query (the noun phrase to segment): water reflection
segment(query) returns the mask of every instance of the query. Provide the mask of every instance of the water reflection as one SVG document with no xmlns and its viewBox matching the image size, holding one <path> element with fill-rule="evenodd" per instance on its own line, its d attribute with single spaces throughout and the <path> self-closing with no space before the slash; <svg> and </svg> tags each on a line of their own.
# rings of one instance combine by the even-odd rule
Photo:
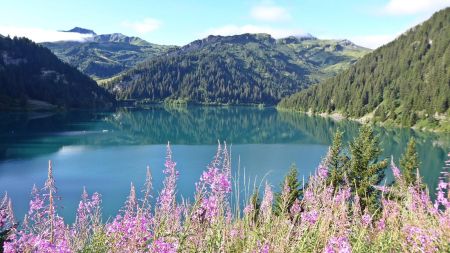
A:
<svg viewBox="0 0 450 253">
<path fill-rule="evenodd" d="M 175 108 L 152 107 L 145 110 L 121 108 L 113 112 L 103 112 L 81 111 L 50 114 L 34 114 L 6 113 L 0 114 L 0 163 L 9 160 L 25 160 L 56 153 L 87 152 L 79 147 L 97 148 L 114 146 L 163 144 L 169 141 L 175 145 L 214 145 L 219 138 L 235 145 L 246 144 L 278 144 L 329 145 L 335 132 L 338 128 L 344 131 L 344 140 L 349 141 L 357 134 L 359 126 L 356 122 L 348 121 L 337 122 L 327 118 L 311 117 L 302 114 L 286 112 L 277 112 L 274 108 L 262 109 L 247 107 L 195 107 Z M 376 131 L 380 138 L 380 142 L 383 148 L 383 158 L 389 158 L 392 154 L 397 162 L 410 137 L 416 137 L 418 150 L 421 160 L 421 174 L 432 190 L 436 187 L 436 179 L 440 172 L 447 153 L 450 149 L 450 136 L 418 132 L 407 129 L 389 129 L 376 127 Z"/>
</svg>

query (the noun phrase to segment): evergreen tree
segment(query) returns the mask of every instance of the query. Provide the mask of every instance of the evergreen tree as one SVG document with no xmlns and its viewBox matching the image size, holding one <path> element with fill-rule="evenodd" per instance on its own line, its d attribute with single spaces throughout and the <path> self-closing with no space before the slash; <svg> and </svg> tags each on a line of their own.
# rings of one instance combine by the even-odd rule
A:
<svg viewBox="0 0 450 253">
<path fill-rule="evenodd" d="M 348 158 L 342 154 L 342 142 L 343 132 L 338 129 L 335 134 L 333 140 L 332 144 L 330 147 L 328 155 L 327 153 L 326 165 L 329 171 L 328 184 L 332 184 L 336 190 L 337 186 L 344 183 L 344 179 L 345 173 L 343 170 L 346 162 Z"/>
<path fill-rule="evenodd" d="M 294 163 L 292 164 L 288 173 L 285 178 L 281 187 L 281 192 L 276 194 L 275 199 L 274 210 L 275 214 L 279 215 L 283 213 L 288 213 L 296 199 L 300 198 L 301 192 L 300 188 L 300 184 L 298 180 L 298 170 Z M 283 189 L 287 189 L 289 190 L 286 202 L 283 198 Z"/>
<path fill-rule="evenodd" d="M 416 143 L 414 138 L 411 138 L 408 143 L 405 151 L 400 160 L 400 167 L 402 171 L 403 178 L 404 178 L 406 183 L 408 184 L 412 184 L 417 181 L 416 180 L 416 172 L 419 166 L 419 159 L 418 154 L 416 150 Z"/>
<path fill-rule="evenodd" d="M 373 187 L 381 183 L 381 182 L 384 177 L 384 170 L 387 166 L 387 160 L 377 161 L 381 151 L 378 144 L 378 139 L 375 135 L 371 126 L 365 125 L 361 127 L 361 128 L 358 136 L 350 143 L 350 150 L 351 157 L 347 163 L 346 174 L 348 180 L 352 187 L 352 191 L 360 196 L 361 200 L 361 205 L 364 210 L 365 206 L 374 211 L 377 205 L 377 201 L 378 191 Z"/>
</svg>

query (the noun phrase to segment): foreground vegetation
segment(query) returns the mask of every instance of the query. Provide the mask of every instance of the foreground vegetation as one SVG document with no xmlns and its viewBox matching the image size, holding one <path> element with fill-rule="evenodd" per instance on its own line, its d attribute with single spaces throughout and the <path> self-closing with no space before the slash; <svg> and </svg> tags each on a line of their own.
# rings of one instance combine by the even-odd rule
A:
<svg viewBox="0 0 450 253">
<path fill-rule="evenodd" d="M 4 241 L 4 252 L 448 252 L 450 248 L 450 203 L 446 195 L 448 191 L 447 173 L 440 179 L 436 199 L 433 203 L 417 172 L 418 162 L 413 139 L 401 159 L 401 169 L 391 162 L 391 168 L 396 181 L 388 185 L 382 183 L 384 170 L 387 166 L 387 160 L 378 161 L 379 150 L 377 140 L 370 127 L 362 127 L 359 135 L 347 148 L 342 145 L 342 133 L 338 131 L 328 153 L 306 185 L 301 185 L 298 181 L 295 167 L 287 175 L 279 193 L 275 193 L 267 182 L 261 200 L 258 191 L 245 200 L 245 209 L 239 210 L 240 198 L 236 180 L 232 180 L 231 159 L 228 147 L 219 145 L 217 153 L 195 186 L 196 192 L 193 202 L 176 200 L 176 187 L 178 175 L 169 144 L 168 146 L 164 172 L 166 176 L 163 188 L 153 202 L 152 177 L 149 168 L 142 192 L 138 195 L 132 183 L 129 196 L 117 216 L 107 222 L 101 220 L 101 194 L 95 193 L 89 196 L 85 189 L 82 194 L 74 224 L 66 224 L 57 212 L 57 192 L 52 166 L 49 162 L 48 177 L 43 188 L 33 188 L 29 211 L 21 224 L 17 224 L 13 214 L 11 201 L 6 194 L 0 205 L 0 239 Z"/>
</svg>

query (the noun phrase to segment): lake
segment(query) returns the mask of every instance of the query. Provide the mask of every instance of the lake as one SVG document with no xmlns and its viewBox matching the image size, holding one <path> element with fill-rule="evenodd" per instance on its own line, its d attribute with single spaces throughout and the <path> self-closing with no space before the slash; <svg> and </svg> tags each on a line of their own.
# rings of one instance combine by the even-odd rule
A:
<svg viewBox="0 0 450 253">
<path fill-rule="evenodd" d="M 178 195 L 188 198 L 193 196 L 195 184 L 215 153 L 218 140 L 225 141 L 231 148 L 234 174 L 243 186 L 239 188 L 244 194 L 267 180 L 278 189 L 283 178 L 291 164 L 295 163 L 299 169 L 300 179 L 309 177 L 326 153 L 336 129 L 345 130 L 344 139 L 348 143 L 357 133 L 360 125 L 351 121 L 336 122 L 330 119 L 287 112 L 277 112 L 274 108 L 234 107 L 208 107 L 194 106 L 175 108 L 167 108 L 156 106 L 145 109 L 120 108 L 113 112 L 76 111 L 61 113 L 0 113 L 0 192 L 7 191 L 12 198 L 16 215 L 21 218 L 27 211 L 32 184 L 42 187 L 46 178 L 48 159 L 53 161 L 54 173 L 59 195 L 63 198 L 58 202 L 61 207 L 59 211 L 69 222 L 73 221 L 83 186 L 91 193 L 96 191 L 102 194 L 104 218 L 115 215 L 124 203 L 132 181 L 139 189 L 144 183 L 147 164 L 152 170 L 155 191 L 161 189 L 163 177 L 162 173 L 167 142 L 170 141 L 179 174 Z M 447 154 L 450 149 L 450 136 L 419 132 L 406 129 L 377 127 L 376 131 L 379 136 L 383 152 L 382 158 L 389 158 L 392 154 L 397 162 L 410 137 L 416 137 L 421 162 L 420 172 L 433 194 Z M 391 171 L 387 170 L 387 182 L 392 178 Z"/>
</svg>

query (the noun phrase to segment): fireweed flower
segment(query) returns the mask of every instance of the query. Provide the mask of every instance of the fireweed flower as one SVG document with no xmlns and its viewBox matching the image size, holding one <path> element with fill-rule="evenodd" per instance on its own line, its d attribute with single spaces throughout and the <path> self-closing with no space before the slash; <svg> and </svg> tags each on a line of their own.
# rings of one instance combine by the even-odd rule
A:
<svg viewBox="0 0 450 253">
<path fill-rule="evenodd" d="M 151 245 L 149 246 L 150 252 L 159 253 L 176 253 L 178 248 L 178 243 L 176 242 L 169 242 L 167 241 L 163 238 L 158 238 L 158 239 L 154 241 L 153 245 Z"/>
<path fill-rule="evenodd" d="M 266 182 L 263 199 L 261 203 L 260 210 L 262 216 L 265 220 L 270 218 L 270 217 L 272 213 L 273 195 L 273 193 L 270 185 Z"/>
<path fill-rule="evenodd" d="M 391 167 L 393 174 L 396 179 L 400 179 L 401 178 L 401 174 L 400 170 L 395 164 L 393 160 L 393 157 L 391 157 Z"/>
<path fill-rule="evenodd" d="M 351 246 L 349 241 L 347 237 L 333 237 L 329 239 L 324 251 L 324 252 L 329 253 L 348 253 L 352 252 Z"/>
<path fill-rule="evenodd" d="M 176 183 L 179 173 L 175 168 L 176 164 L 172 159 L 172 152 L 169 143 L 167 146 L 167 152 L 165 164 L 165 168 L 163 172 L 166 176 L 163 184 L 164 184 L 163 188 L 159 195 L 157 206 L 158 212 L 164 215 L 169 215 L 175 208 L 176 202 L 175 204 Z"/>
<path fill-rule="evenodd" d="M 96 228 L 100 226 L 101 220 L 101 197 L 99 193 L 94 193 L 90 199 L 85 187 L 81 196 L 81 198 L 77 210 L 75 222 L 71 229 L 72 244 L 72 248 L 77 250 L 81 250 L 92 235 L 95 231 Z"/>
<path fill-rule="evenodd" d="M 319 177 L 324 179 L 328 177 L 328 168 L 321 164 L 321 166 L 320 164 L 317 170 L 317 174 Z"/>
<path fill-rule="evenodd" d="M 372 222 L 372 216 L 366 212 L 363 216 L 362 214 L 361 221 L 362 225 L 365 226 L 369 226 Z"/>
<path fill-rule="evenodd" d="M 313 211 L 303 212 L 301 215 L 301 219 L 303 224 L 309 224 L 314 225 L 317 221 L 319 217 L 319 212 L 316 210 L 311 210 Z"/>
<path fill-rule="evenodd" d="M 449 184 L 445 182 L 441 179 L 438 184 L 437 191 L 436 195 L 437 195 L 434 205 L 435 209 L 438 209 L 440 205 L 446 208 L 446 209 L 450 209 L 450 203 L 446 196 L 445 195 L 445 190 L 447 189 L 448 185 Z"/>
<path fill-rule="evenodd" d="M 205 218 L 212 223 L 220 213 L 223 213 L 228 206 L 228 196 L 231 191 L 231 164 L 227 147 L 225 142 L 223 150 L 219 142 L 216 155 L 206 171 L 201 175 L 199 183 L 197 185 L 197 201 L 201 201 L 200 207 L 197 211 L 197 216 L 201 216 L 198 218 Z"/>
<path fill-rule="evenodd" d="M 246 205 L 243 211 L 246 216 L 247 214 L 247 216 L 254 212 L 254 208 L 253 204 L 249 204 L 247 205 Z"/>
<path fill-rule="evenodd" d="M 122 213 L 116 216 L 112 223 L 108 224 L 106 227 L 107 234 L 112 240 L 112 247 L 120 249 L 125 252 L 139 252 L 144 250 L 147 246 L 147 242 L 153 235 L 151 229 L 151 220 L 149 217 L 137 212 L 137 204 L 135 188 L 133 184 L 130 185 L 130 193 L 125 203 Z"/>
<path fill-rule="evenodd" d="M 12 228 L 15 224 L 16 223 L 12 206 L 12 202 L 7 193 L 5 193 L 0 203 L 0 232 L 3 232 L 4 230 Z"/>
<path fill-rule="evenodd" d="M 349 181 L 335 189 L 326 183 L 326 166 L 318 166 L 303 192 L 303 199 L 296 200 L 290 209 L 284 211 L 286 215 L 272 215 L 273 191 L 266 182 L 263 199 L 260 206 L 258 223 L 253 221 L 256 213 L 254 202 L 244 209 L 244 218 L 232 217 L 230 200 L 231 184 L 231 161 L 226 145 L 222 148 L 219 144 L 217 153 L 197 184 L 196 202 L 192 205 L 185 201 L 178 205 L 175 200 L 177 175 L 169 145 L 166 159 L 164 187 L 158 198 L 154 211 L 150 207 L 151 175 L 148 170 L 142 199 L 138 201 L 136 192 L 132 183 L 128 198 L 116 217 L 107 223 L 101 223 L 101 196 L 95 192 L 91 197 L 84 189 L 77 211 L 75 223 L 69 228 L 58 214 L 55 202 L 56 188 L 51 163 L 44 189 L 33 187 L 29 210 L 20 228 L 14 225 L 3 250 L 8 253 L 29 252 L 139 252 L 266 252 L 274 251 L 293 252 L 348 252 L 361 250 L 395 252 L 399 251 L 412 252 L 448 252 L 448 242 L 450 227 L 450 218 L 446 193 L 450 185 L 443 179 L 438 184 L 435 207 L 430 199 L 428 192 L 421 187 L 419 178 L 415 185 L 398 184 L 386 188 L 390 194 L 380 195 L 381 214 L 369 212 L 367 208 L 362 212 L 359 196 L 351 194 Z M 0 229 L 9 228 L 14 222 L 10 200 L 5 196 L 0 203 Z M 291 189 L 283 187 L 281 195 L 286 203 Z M 361 249 L 361 241 L 368 246 Z M 299 218 L 292 220 L 293 213 Z"/>
<path fill-rule="evenodd" d="M 426 230 L 418 227 L 408 225 L 404 227 L 403 231 L 406 235 L 406 243 L 408 243 L 411 249 L 414 249 L 414 251 L 425 252 L 437 252 L 438 248 L 436 247 L 437 235 L 431 228 Z"/>
<path fill-rule="evenodd" d="M 297 199 L 296 198 L 293 204 L 290 209 L 290 214 L 293 216 L 299 215 L 301 211 L 301 208 L 300 201 Z"/>
<path fill-rule="evenodd" d="M 270 244 L 268 242 L 264 243 L 261 243 L 259 240 L 257 243 L 257 250 L 252 251 L 255 253 L 269 253 L 270 251 Z"/>
<path fill-rule="evenodd" d="M 334 201 L 337 203 L 343 203 L 347 201 L 350 197 L 351 195 L 351 191 L 350 187 L 344 187 L 344 188 L 339 190 L 338 192 L 334 197 Z"/>
<path fill-rule="evenodd" d="M 383 193 L 388 193 L 389 191 L 389 187 L 388 187 L 384 185 L 373 185 L 373 187 L 377 190 L 381 191 Z"/>
<path fill-rule="evenodd" d="M 53 176 L 53 170 L 51 162 L 49 160 L 48 175 L 42 194 L 34 185 L 32 192 L 32 199 L 30 202 L 30 206 L 23 225 L 23 230 L 17 231 L 10 237 L 10 241 L 5 244 L 5 252 L 70 252 L 69 241 L 67 237 L 69 235 L 67 227 L 65 226 L 63 218 L 57 215 L 54 201 L 57 190 Z"/>
</svg>

